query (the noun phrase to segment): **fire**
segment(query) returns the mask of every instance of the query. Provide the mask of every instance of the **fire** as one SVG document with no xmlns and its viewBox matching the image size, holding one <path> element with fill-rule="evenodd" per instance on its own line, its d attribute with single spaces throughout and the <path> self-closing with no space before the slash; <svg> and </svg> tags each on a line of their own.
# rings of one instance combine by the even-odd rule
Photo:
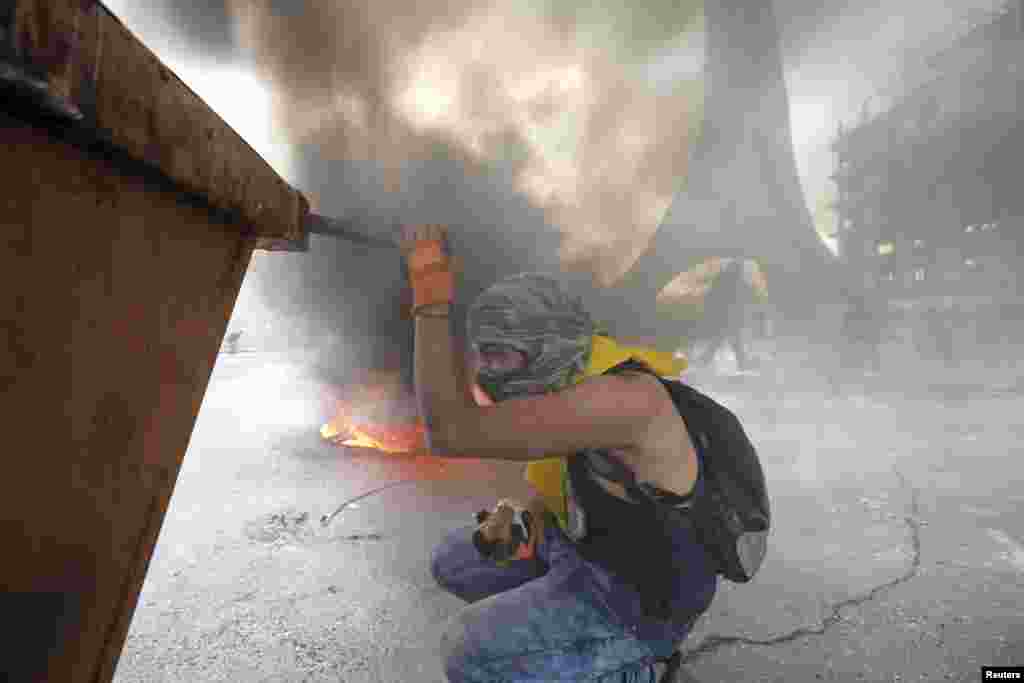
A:
<svg viewBox="0 0 1024 683">
<path fill-rule="evenodd" d="M 350 449 L 338 464 L 345 469 L 347 479 L 366 477 L 367 487 L 373 480 L 460 481 L 469 482 L 493 481 L 500 476 L 507 476 L 507 471 L 495 466 L 495 461 L 477 458 L 467 453 L 440 456 L 428 450 L 426 428 L 419 416 L 414 397 L 402 384 L 397 373 L 373 372 L 344 387 L 328 387 L 324 407 L 327 420 L 320 429 L 320 436 L 328 443 Z"/>
<path fill-rule="evenodd" d="M 358 424 L 350 422 L 341 414 L 321 426 L 320 433 L 323 439 L 347 446 L 375 449 L 383 452 L 395 454 L 407 454 L 425 450 L 425 431 L 421 422 L 411 423 L 392 422 L 386 423 L 368 423 Z"/>
<path fill-rule="evenodd" d="M 346 398 L 333 400 L 333 415 L 320 429 L 321 438 L 346 446 L 373 449 L 392 454 L 416 454 L 426 450 L 425 428 L 418 416 L 410 415 L 411 398 L 404 393 L 396 373 L 374 373 L 364 382 L 349 391 Z"/>
</svg>

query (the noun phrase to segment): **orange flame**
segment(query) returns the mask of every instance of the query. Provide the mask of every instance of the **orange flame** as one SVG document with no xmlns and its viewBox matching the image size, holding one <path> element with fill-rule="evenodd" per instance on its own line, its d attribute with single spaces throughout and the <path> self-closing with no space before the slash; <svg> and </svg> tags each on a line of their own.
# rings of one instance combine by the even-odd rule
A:
<svg viewBox="0 0 1024 683">
<path fill-rule="evenodd" d="M 425 428 L 420 419 L 396 420 L 393 416 L 403 396 L 398 378 L 390 373 L 373 373 L 368 382 L 359 385 L 349 392 L 350 398 L 334 400 L 333 416 L 320 429 L 321 438 L 345 446 L 373 449 L 392 454 L 409 454 L 420 453 L 426 450 L 426 437 Z"/>
<path fill-rule="evenodd" d="M 425 450 L 425 430 L 421 423 L 391 423 L 339 424 L 340 420 L 336 417 L 321 427 L 320 432 L 324 439 L 347 446 L 376 449 L 387 453 L 400 454 L 412 453 Z"/>
</svg>

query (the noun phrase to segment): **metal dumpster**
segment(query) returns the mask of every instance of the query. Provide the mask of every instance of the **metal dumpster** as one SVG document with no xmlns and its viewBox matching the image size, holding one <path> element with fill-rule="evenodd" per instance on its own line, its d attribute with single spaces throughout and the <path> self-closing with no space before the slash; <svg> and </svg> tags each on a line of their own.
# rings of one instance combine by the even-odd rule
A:
<svg viewBox="0 0 1024 683">
<path fill-rule="evenodd" d="M 5 637 L 0 679 L 95 683 L 111 680 L 226 325 L 253 250 L 303 242 L 308 203 L 99 3 L 80 0 L 10 0 L 0 3 L 0 249 L 0 413 L 3 417 L 3 472 L 0 476 L 0 579 Z"/>
</svg>

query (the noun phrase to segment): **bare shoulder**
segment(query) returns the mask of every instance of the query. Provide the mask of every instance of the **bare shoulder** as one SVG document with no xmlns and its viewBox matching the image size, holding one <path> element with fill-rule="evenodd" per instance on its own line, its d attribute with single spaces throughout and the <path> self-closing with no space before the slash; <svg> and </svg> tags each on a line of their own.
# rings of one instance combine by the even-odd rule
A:
<svg viewBox="0 0 1024 683">
<path fill-rule="evenodd" d="M 642 390 L 638 387 L 643 387 L 642 391 L 648 398 L 646 405 L 652 410 L 652 414 L 658 418 L 657 422 L 661 423 L 658 427 L 663 427 L 665 423 L 674 421 L 683 422 L 668 391 L 657 377 L 647 372 L 632 370 L 627 370 L 612 376 L 629 382 L 635 387 L 634 392 Z"/>
<path fill-rule="evenodd" d="M 648 436 L 635 452 L 637 472 L 639 478 L 667 491 L 680 495 L 686 495 L 694 488 L 698 474 L 698 465 L 696 451 L 684 419 L 678 411 L 668 392 L 654 377 L 646 376 L 654 381 L 664 397 L 664 401 L 658 404 L 659 409 L 651 421 Z"/>
<path fill-rule="evenodd" d="M 632 387 L 627 393 L 644 395 L 650 416 L 644 436 L 635 446 L 616 450 L 616 454 L 632 468 L 638 480 L 646 482 L 666 491 L 682 496 L 691 492 L 698 476 L 698 465 L 696 451 L 685 421 L 678 411 L 668 391 L 656 377 L 647 372 L 630 370 L 601 378 L 617 377 L 621 387 L 626 383 Z M 629 496 L 622 485 L 597 477 L 598 482 L 612 495 L 628 500 Z"/>
</svg>

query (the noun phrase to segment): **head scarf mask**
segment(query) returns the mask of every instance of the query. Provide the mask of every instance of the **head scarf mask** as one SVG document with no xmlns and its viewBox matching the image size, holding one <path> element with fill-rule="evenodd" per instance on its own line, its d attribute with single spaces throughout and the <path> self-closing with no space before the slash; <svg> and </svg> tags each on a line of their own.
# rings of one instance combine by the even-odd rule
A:
<svg viewBox="0 0 1024 683">
<path fill-rule="evenodd" d="M 541 274 L 527 273 L 513 276 L 497 283 L 482 293 L 471 306 L 467 318 L 468 339 L 476 352 L 490 344 L 511 347 L 524 353 L 527 360 L 524 369 L 500 373 L 484 368 L 478 373 L 477 383 L 492 400 L 499 401 L 514 397 L 556 391 L 570 384 L 586 367 L 596 326 L 578 298 L 569 295 L 555 278 Z"/>
</svg>

